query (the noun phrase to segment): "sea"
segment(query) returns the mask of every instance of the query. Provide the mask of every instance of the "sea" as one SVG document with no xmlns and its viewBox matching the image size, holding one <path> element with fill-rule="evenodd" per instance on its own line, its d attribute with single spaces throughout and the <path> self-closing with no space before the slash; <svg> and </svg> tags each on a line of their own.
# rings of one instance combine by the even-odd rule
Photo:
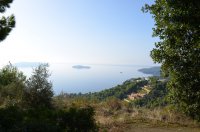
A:
<svg viewBox="0 0 200 132">
<path fill-rule="evenodd" d="M 96 92 L 116 86 L 121 84 L 125 81 L 132 78 L 145 77 L 151 76 L 150 75 L 139 72 L 138 69 L 151 67 L 152 66 L 147 66 L 125 65 L 99 65 L 89 64 L 79 65 L 75 64 L 59 63 L 51 63 L 49 67 L 49 71 L 51 75 L 49 79 L 52 82 L 54 94 L 57 95 L 61 93 L 61 92 L 68 93 L 81 93 Z M 33 66 L 25 65 L 19 65 L 17 66 L 20 71 L 23 71 L 26 76 L 29 77 L 32 75 L 32 72 L 35 67 L 35 65 Z"/>
</svg>

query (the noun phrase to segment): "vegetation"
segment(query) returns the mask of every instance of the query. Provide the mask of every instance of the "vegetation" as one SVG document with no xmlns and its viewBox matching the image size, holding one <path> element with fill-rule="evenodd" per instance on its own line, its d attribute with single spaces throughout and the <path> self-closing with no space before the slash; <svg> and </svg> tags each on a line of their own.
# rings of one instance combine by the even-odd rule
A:
<svg viewBox="0 0 200 132">
<path fill-rule="evenodd" d="M 154 5 L 146 5 L 142 10 L 151 13 L 156 22 L 153 35 L 161 40 L 154 45 L 157 47 L 152 50 L 151 55 L 154 61 L 162 64 L 161 68 L 164 76 L 169 78 L 156 77 L 131 79 L 126 81 L 121 85 L 108 89 L 99 92 L 83 94 L 72 94 L 62 93 L 58 96 L 54 96 L 52 88 L 52 84 L 49 80 L 50 74 L 48 70 L 48 64 L 42 64 L 33 70 L 33 74 L 28 78 L 14 66 L 10 64 L 0 69 L 0 131 L 5 132 L 56 132 L 95 132 L 99 130 L 98 122 L 100 125 L 100 130 L 105 131 L 109 130 L 114 131 L 126 130 L 132 124 L 138 125 L 137 123 L 144 125 L 163 126 L 161 125 L 170 126 L 200 126 L 194 119 L 200 120 L 200 67 L 200 45 L 200 27 L 200 2 L 196 0 L 185 1 L 163 0 L 155 0 Z M 4 40 L 15 26 L 15 17 L 12 15 L 7 18 L 3 16 L 0 21 L 0 41 Z M 0 0 L 0 13 L 4 13 L 14 0 Z M 193 118 L 192 119 L 176 109 L 177 107 Z M 158 74 L 157 68 L 152 68 L 152 73 Z M 140 71 L 147 72 L 146 68 Z"/>
<path fill-rule="evenodd" d="M 135 101 L 134 100 L 134 105 L 142 107 L 150 108 L 163 107 L 169 105 L 169 101 L 167 99 L 168 91 L 166 87 L 167 81 L 161 82 L 163 81 L 158 81 L 158 78 L 154 77 L 152 77 L 149 82 L 151 86 L 152 87 L 150 92 L 148 93 L 150 94 L 148 94 L 142 98 Z"/>
<path fill-rule="evenodd" d="M 13 106 L 20 104 L 22 100 L 23 94 L 23 90 L 25 87 L 25 82 L 26 78 L 23 74 L 23 73 L 18 71 L 17 68 L 16 68 L 11 65 L 8 65 L 6 66 L 0 70 L 0 106 L 12 105 Z"/>
<path fill-rule="evenodd" d="M 0 130 L 3 132 L 20 132 L 24 131 L 29 132 L 45 132 L 43 131 L 52 132 L 61 132 L 65 131 L 76 132 L 82 132 L 97 131 L 98 129 L 97 125 L 94 119 L 95 112 L 93 108 L 89 106 L 81 107 L 71 106 L 66 108 L 62 107 L 57 107 L 53 100 L 53 96 L 52 85 L 48 78 L 50 75 L 48 71 L 48 64 L 42 64 L 35 68 L 32 76 L 28 79 L 24 76 L 22 72 L 18 71 L 18 69 L 10 64 L 6 66 L 0 70 Z"/>
<path fill-rule="evenodd" d="M 94 93 L 87 94 L 67 94 L 63 93 L 55 98 L 56 104 L 60 107 L 69 107 L 73 106 L 80 107 L 84 107 L 90 104 L 94 108 L 96 113 L 95 116 L 96 121 L 99 122 L 100 131 L 136 131 L 140 129 L 145 131 L 149 129 L 153 131 L 158 131 L 166 130 L 166 126 L 170 128 L 173 132 L 181 129 L 189 131 L 200 131 L 197 127 L 200 125 L 196 121 L 188 117 L 184 114 L 179 111 L 172 106 L 168 99 L 168 90 L 166 87 L 168 79 L 164 79 L 159 77 L 150 77 L 147 79 L 141 78 L 135 79 L 131 79 L 126 81 L 121 85 L 111 88 L 113 93 L 125 90 L 123 88 L 129 84 L 136 84 L 140 82 L 147 82 L 139 87 L 132 87 L 132 92 L 135 93 L 144 93 L 144 87 L 149 90 L 144 97 L 133 100 L 129 99 L 128 97 L 131 93 L 129 93 L 121 99 L 120 97 L 116 98 L 115 96 L 103 96 L 107 99 L 98 98 L 94 98 Z M 109 89 L 98 92 L 101 94 L 95 93 L 95 95 L 102 97 L 102 93 Z M 189 127 L 194 127 L 194 130 L 191 128 Z"/>
<path fill-rule="evenodd" d="M 162 107 L 166 106 L 170 103 L 167 96 L 168 94 L 168 90 L 166 87 L 166 85 L 168 81 L 168 79 L 164 79 L 161 77 L 149 77 L 148 79 L 142 78 L 131 79 L 126 81 L 122 84 L 109 89 L 103 90 L 99 92 L 82 94 L 81 93 L 77 94 L 71 94 L 63 93 L 56 98 L 58 98 L 62 96 L 62 100 L 64 98 L 70 100 L 79 100 L 84 101 L 82 100 L 93 102 L 91 101 L 102 102 L 111 102 L 109 106 L 109 107 L 113 105 L 114 105 L 113 109 L 117 109 L 118 105 L 115 105 L 117 101 L 115 100 L 124 100 L 124 99 L 128 101 L 133 105 L 137 107 L 144 107 L 149 108 Z M 134 94 L 134 93 L 145 94 L 145 96 L 141 98 L 134 100 L 129 100 L 129 95 Z M 144 88 L 144 87 L 148 87 L 148 94 L 147 92 Z"/>
<path fill-rule="evenodd" d="M 168 90 L 166 88 L 166 84 L 168 80 L 157 77 L 143 78 L 131 79 L 126 81 L 121 85 L 99 92 L 84 94 L 67 94 L 63 93 L 58 96 L 53 96 L 52 85 L 48 78 L 50 76 L 47 64 L 42 64 L 34 69 L 32 75 L 28 79 L 15 67 L 8 65 L 0 70 L 0 82 L 1 88 L 0 92 L 1 96 L 0 113 L 0 130 L 4 132 L 5 131 L 19 132 L 23 131 L 32 132 L 44 132 L 42 131 L 53 132 L 55 131 L 60 132 L 66 131 L 75 132 L 86 132 L 104 131 L 111 130 L 116 131 L 129 129 L 130 124 L 136 124 L 145 125 L 149 124 L 153 126 L 161 126 L 170 124 L 173 126 L 192 126 L 196 127 L 198 124 L 193 120 L 171 107 L 167 99 Z M 130 100 L 127 96 L 133 93 L 144 93 L 147 88 L 149 90 L 144 97 L 134 100 Z M 11 122 L 13 126 L 9 126 Z M 117 96 L 122 95 L 124 96 Z"/>
<path fill-rule="evenodd" d="M 110 89 L 104 90 L 99 92 L 84 94 L 69 94 L 63 93 L 55 98 L 56 104 L 59 106 L 66 107 L 75 106 L 82 107 L 90 105 L 94 108 L 96 112 L 95 117 L 96 121 L 99 122 L 100 127 L 100 131 L 125 131 L 136 130 L 136 131 L 140 129 L 145 131 L 149 129 L 153 131 L 157 131 L 157 130 L 161 131 L 166 130 L 166 126 L 171 129 L 167 131 L 176 131 L 182 129 L 188 131 L 199 131 L 198 127 L 199 123 L 184 114 L 174 107 L 171 103 L 168 98 L 169 91 L 166 87 L 169 79 L 160 77 L 151 77 L 147 78 L 143 78 L 131 79 L 126 81 L 121 85 L 119 85 Z M 134 86 L 140 82 L 144 84 L 136 87 L 129 87 L 132 92 L 124 94 L 124 98 L 120 98 L 120 96 L 116 97 L 106 93 L 112 91 L 112 93 L 120 93 L 125 90 L 123 89 L 129 85 L 126 84 L 131 84 Z M 133 93 L 145 93 L 145 89 L 149 90 L 147 91 L 144 97 L 138 98 L 131 100 L 128 96 Z M 106 98 L 102 100 L 102 96 Z M 195 128 L 189 128 L 193 126 Z M 106 97 L 105 95 L 110 95 Z"/>
<path fill-rule="evenodd" d="M 184 111 L 187 114 L 196 119 L 200 120 L 200 88 L 199 90 L 200 82 L 200 46 L 200 10 L 200 0 L 184 0 L 180 1 L 170 0 L 155 0 L 155 3 L 152 5 L 147 5 L 142 9 L 146 12 L 150 12 L 152 14 L 155 21 L 155 27 L 153 30 L 153 36 L 159 37 L 160 41 L 155 44 L 156 47 L 152 50 L 151 55 L 154 61 L 162 64 L 162 70 L 165 75 L 170 77 L 170 80 L 168 84 L 168 87 L 170 91 L 171 99 L 173 103 L 178 105 L 179 109 Z"/>
<path fill-rule="evenodd" d="M 48 64 L 40 64 L 38 68 L 34 69 L 33 75 L 25 82 L 26 86 L 24 92 L 24 100 L 23 100 L 26 105 L 31 108 L 52 108 L 52 98 L 53 96 L 52 83 L 48 81 L 48 77 L 50 76 L 48 69 L 47 71 Z"/>
<path fill-rule="evenodd" d="M 161 70 L 159 66 L 158 67 L 144 68 L 137 70 L 139 71 L 146 74 L 151 74 L 153 76 L 161 76 L 160 71 Z"/>
<path fill-rule="evenodd" d="M 12 15 L 8 17 L 3 16 L 0 20 L 0 41 L 2 41 L 8 36 L 12 29 L 13 28 L 15 27 L 15 19 L 14 15 Z M 12 0 L 1 0 L 0 3 L 0 13 L 4 13 L 6 10 L 6 8 L 9 8 L 11 3 L 14 1 Z"/>
<path fill-rule="evenodd" d="M 132 93 L 135 92 L 136 92 L 142 88 L 140 87 L 142 87 L 148 83 L 148 81 L 143 78 L 135 78 L 137 79 L 132 79 L 125 81 L 122 85 L 118 85 L 112 88 L 100 91 L 101 92 L 88 93 L 84 94 L 78 93 L 80 94 L 69 94 L 65 93 L 64 96 L 71 98 L 79 97 L 83 97 L 88 99 L 95 100 L 95 99 L 100 101 L 104 101 L 108 99 L 113 97 L 115 98 L 122 99 L 120 100 L 127 98 L 127 95 Z"/>
<path fill-rule="evenodd" d="M 88 97 L 92 98 L 96 98 L 100 100 L 105 100 L 111 97 L 113 97 L 121 99 L 127 98 L 127 95 L 133 92 L 137 92 L 140 88 L 146 84 L 147 84 L 147 81 L 146 80 L 142 80 L 137 82 L 137 79 L 133 80 L 135 79 L 127 81 L 126 81 L 121 85 L 119 85 L 115 87 L 101 91 L 102 92 L 97 92 L 89 95 Z"/>
</svg>

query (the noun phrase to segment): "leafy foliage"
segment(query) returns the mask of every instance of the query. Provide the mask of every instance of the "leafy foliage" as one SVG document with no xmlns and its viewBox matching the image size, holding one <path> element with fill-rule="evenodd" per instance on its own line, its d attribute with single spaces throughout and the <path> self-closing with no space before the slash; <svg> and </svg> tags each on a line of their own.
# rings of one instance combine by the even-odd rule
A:
<svg viewBox="0 0 200 132">
<path fill-rule="evenodd" d="M 18 71 L 18 69 L 10 64 L 4 67 L 0 70 L 0 105 L 13 105 L 20 104 L 22 100 L 23 92 L 23 91 L 25 87 L 25 82 L 26 78 L 23 74 L 22 72 Z"/>
<path fill-rule="evenodd" d="M 8 36 L 12 29 L 13 28 L 15 27 L 15 19 L 14 15 L 12 15 L 8 17 L 2 16 L 2 18 L 0 20 L 0 41 L 2 41 Z M 0 13 L 4 13 L 6 10 L 6 8 L 9 8 L 11 3 L 14 1 L 12 0 L 1 0 L 0 3 Z"/>
<path fill-rule="evenodd" d="M 62 112 L 59 123 L 59 125 L 63 126 L 67 131 L 74 132 L 97 132 L 98 130 L 98 128 L 96 124 L 94 119 L 94 115 L 95 113 L 93 108 L 91 107 L 79 108 L 79 109 L 76 107 L 72 107 L 66 112 Z"/>
<path fill-rule="evenodd" d="M 1 108 L 0 111 L 0 130 L 3 132 L 19 132 L 23 130 L 21 129 L 23 124 L 22 123 L 23 119 L 23 115 L 20 110 L 21 109 L 16 108 L 18 107 L 12 107 L 14 106 L 10 107 L 10 106 L 6 108 Z"/>
<path fill-rule="evenodd" d="M 155 3 L 152 5 L 146 5 L 143 9 L 144 11 L 148 11 L 152 14 L 155 21 L 155 27 L 153 30 L 153 36 L 160 38 L 160 41 L 155 44 L 156 47 L 152 50 L 151 55 L 154 61 L 162 64 L 162 71 L 171 78 L 168 84 L 173 102 L 179 106 L 183 111 L 194 118 L 200 120 L 200 67 L 200 30 L 200 1 L 198 0 L 162 0 L 155 0 Z"/>
<path fill-rule="evenodd" d="M 98 128 L 94 119 L 94 109 L 91 107 L 80 108 L 72 107 L 67 110 L 60 110 L 44 109 L 39 109 L 35 110 L 31 109 L 27 110 L 12 106 L 12 107 L 1 108 L 0 111 L 0 130 L 4 132 L 20 132 L 24 131 L 29 132 L 61 132 L 65 131 L 74 132 L 94 132 L 98 131 Z"/>
<path fill-rule="evenodd" d="M 150 84 L 152 88 L 151 89 L 150 93 L 146 95 L 142 98 L 135 101 L 134 104 L 134 105 L 142 107 L 151 108 L 159 107 L 163 107 L 167 105 L 169 105 L 169 103 L 167 99 L 168 91 L 168 89 L 166 87 L 167 82 L 162 82 L 155 78 L 151 78 Z"/>
<path fill-rule="evenodd" d="M 90 99 L 97 99 L 103 101 L 101 100 L 105 100 L 112 97 L 116 98 L 121 99 L 127 98 L 127 95 L 133 92 L 137 92 L 142 87 L 148 83 L 148 81 L 141 78 L 136 78 L 138 79 L 133 79 L 125 81 L 122 85 L 118 85 L 112 88 L 108 89 L 98 92 L 85 94 L 81 95 L 82 94 L 78 95 L 74 95 L 77 96 L 79 96 L 86 97 Z"/>
<path fill-rule="evenodd" d="M 81 107 L 83 108 L 71 106 L 67 108 L 60 108 L 53 106 L 52 99 L 53 96 L 52 85 L 50 81 L 47 80 L 50 75 L 48 69 L 47 70 L 48 64 L 42 64 L 35 68 L 32 76 L 27 80 L 23 73 L 18 71 L 16 68 L 11 65 L 6 66 L 0 70 L 0 102 L 1 100 L 0 109 L 0 131 L 11 132 L 20 132 L 24 131 L 29 132 L 45 132 L 43 131 L 52 132 L 61 132 L 65 131 L 76 132 L 93 132 L 98 131 L 97 125 L 94 119 L 94 115 L 95 113 L 93 108 L 88 106 L 89 107 Z"/>
<path fill-rule="evenodd" d="M 26 86 L 24 94 L 24 100 L 26 104 L 27 105 L 31 108 L 38 108 L 42 107 L 47 108 L 51 108 L 52 106 L 52 98 L 53 96 L 52 83 L 48 81 L 48 77 L 50 76 L 48 69 L 47 70 L 48 64 L 40 64 L 35 70 L 34 68 L 33 74 L 26 82 Z"/>
</svg>

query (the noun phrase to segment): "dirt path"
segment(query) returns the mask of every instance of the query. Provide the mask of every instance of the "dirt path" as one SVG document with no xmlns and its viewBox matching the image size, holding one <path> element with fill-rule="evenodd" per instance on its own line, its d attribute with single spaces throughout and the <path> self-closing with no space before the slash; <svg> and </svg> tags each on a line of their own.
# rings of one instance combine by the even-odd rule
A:
<svg viewBox="0 0 200 132">
<path fill-rule="evenodd" d="M 135 124 L 129 123 L 131 124 L 116 124 L 109 127 L 110 126 L 104 127 L 106 129 L 101 129 L 100 132 L 200 132 L 200 127 L 187 127 L 175 125 L 173 126 L 174 125 L 166 126 L 168 125 L 158 126 L 152 126 L 152 124 L 146 123 L 139 123 Z M 105 130 L 107 131 L 104 131 Z"/>
<path fill-rule="evenodd" d="M 128 132 L 200 132 L 200 129 L 196 128 L 181 127 L 174 128 L 160 127 L 132 127 L 125 130 L 123 130 L 121 131 Z"/>
</svg>

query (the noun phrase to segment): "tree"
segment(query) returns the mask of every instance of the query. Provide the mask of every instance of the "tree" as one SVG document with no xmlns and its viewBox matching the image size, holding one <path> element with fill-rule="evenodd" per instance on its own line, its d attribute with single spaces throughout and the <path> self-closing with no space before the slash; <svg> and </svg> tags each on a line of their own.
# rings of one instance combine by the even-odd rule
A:
<svg viewBox="0 0 200 132">
<path fill-rule="evenodd" d="M 6 66 L 1 69 L 0 70 L 0 105 L 13 105 L 11 106 L 21 103 L 23 94 L 23 91 L 25 87 L 25 82 L 26 78 L 23 74 L 22 72 L 18 71 L 18 69 L 10 64 Z"/>
<path fill-rule="evenodd" d="M 33 74 L 26 82 L 26 86 L 24 94 L 24 100 L 26 105 L 31 108 L 51 108 L 52 106 L 52 96 L 53 98 L 52 84 L 48 79 L 50 75 L 48 69 L 47 70 L 48 64 L 41 64 L 36 68 L 34 69 Z"/>
<path fill-rule="evenodd" d="M 155 21 L 155 26 L 153 29 L 153 37 L 159 37 L 160 41 L 155 44 L 155 48 L 151 52 L 151 56 L 155 62 L 162 64 L 162 71 L 165 76 L 169 76 L 170 78 L 168 85 L 173 102 L 177 104 L 184 112 L 196 119 L 200 120 L 200 0 L 155 0 L 155 3 L 152 5 L 146 5 L 143 9 L 144 13 L 149 11 L 152 14 Z"/>
<path fill-rule="evenodd" d="M 2 18 L 0 20 L 0 42 L 4 40 L 9 34 L 11 31 L 15 26 L 15 19 L 14 15 L 12 15 L 8 17 L 2 16 Z M 0 3 L 0 13 L 4 13 L 6 10 L 6 8 L 9 8 L 11 3 L 14 1 L 12 0 L 1 0 Z"/>
</svg>

